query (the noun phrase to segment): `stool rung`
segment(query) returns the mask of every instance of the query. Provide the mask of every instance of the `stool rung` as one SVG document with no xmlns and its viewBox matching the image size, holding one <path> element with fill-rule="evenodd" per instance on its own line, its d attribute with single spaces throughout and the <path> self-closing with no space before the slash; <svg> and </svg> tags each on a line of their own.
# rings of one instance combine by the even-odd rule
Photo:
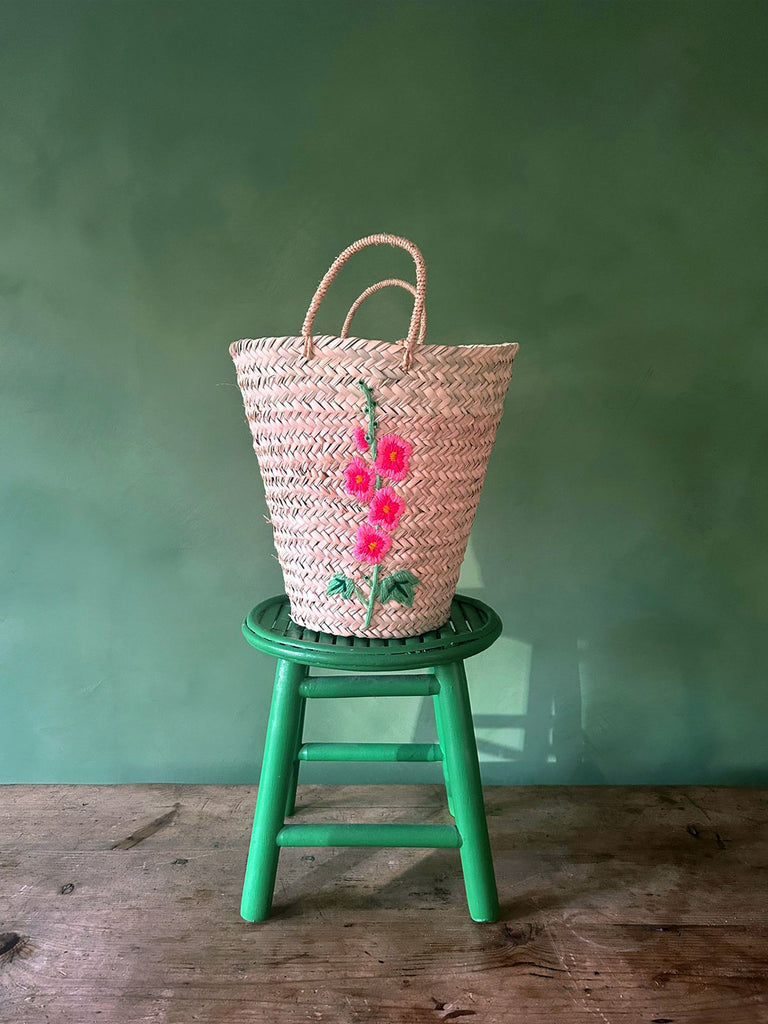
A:
<svg viewBox="0 0 768 1024">
<path fill-rule="evenodd" d="M 440 761 L 444 758 L 440 744 L 394 743 L 305 743 L 299 748 L 298 759 L 305 761 L 364 761 L 397 762 Z"/>
<path fill-rule="evenodd" d="M 303 847 L 307 846 L 328 847 L 340 846 L 355 847 L 408 847 L 431 848 L 457 848 L 461 846 L 461 838 L 456 827 L 452 825 L 384 824 L 303 824 L 284 826 L 279 832 L 276 840 L 278 847 Z"/>
<path fill-rule="evenodd" d="M 379 675 L 375 677 L 360 675 L 310 677 L 300 684 L 299 691 L 301 697 L 320 698 L 383 696 L 425 696 L 437 694 L 439 690 L 439 684 L 433 673 L 412 675 Z"/>
</svg>

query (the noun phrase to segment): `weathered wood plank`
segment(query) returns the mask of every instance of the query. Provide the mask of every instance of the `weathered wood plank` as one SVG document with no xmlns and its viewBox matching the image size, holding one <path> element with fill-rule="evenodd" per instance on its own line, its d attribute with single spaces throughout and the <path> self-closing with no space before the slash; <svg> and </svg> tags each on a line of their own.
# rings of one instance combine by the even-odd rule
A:
<svg viewBox="0 0 768 1024">
<path fill-rule="evenodd" d="M 251 926 L 238 919 L 239 894 L 255 794 L 255 787 L 128 786 L 124 787 L 8 787 L 0 795 L 0 1021 L 127 1024 L 208 1022 L 296 1024 L 316 1020 L 402 1024 L 469 1019 L 485 1024 L 500 1022 L 602 1024 L 673 1021 L 677 1024 L 765 1024 L 768 1016 L 768 793 L 759 790 L 602 788 L 492 788 L 485 792 L 504 916 L 496 925 L 477 925 L 467 917 L 457 851 L 359 849 L 282 851 L 273 919 Z M 428 787 L 301 787 L 297 820 L 446 821 L 442 789 Z M 177 803 L 177 814 L 131 849 L 111 849 L 117 841 L 168 814 Z"/>
</svg>

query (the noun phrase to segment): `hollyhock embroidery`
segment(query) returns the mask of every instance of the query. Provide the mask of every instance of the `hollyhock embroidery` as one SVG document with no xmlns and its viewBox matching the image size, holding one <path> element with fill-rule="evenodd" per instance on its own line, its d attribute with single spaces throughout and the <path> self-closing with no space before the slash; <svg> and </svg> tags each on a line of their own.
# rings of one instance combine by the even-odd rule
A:
<svg viewBox="0 0 768 1024">
<path fill-rule="evenodd" d="M 354 550 L 355 557 L 362 561 L 378 566 L 384 556 L 391 546 L 391 539 L 388 534 L 365 523 L 358 528 Z"/>
<path fill-rule="evenodd" d="M 365 503 L 370 502 L 374 495 L 376 475 L 373 469 L 360 457 L 354 457 L 345 470 L 345 490 L 352 496 Z"/>
<path fill-rule="evenodd" d="M 387 434 L 380 439 L 377 446 L 377 453 L 375 457 L 375 466 L 377 474 L 393 481 L 400 481 L 404 479 L 408 472 L 410 456 L 412 452 L 412 447 L 407 441 L 395 434 Z"/>
<path fill-rule="evenodd" d="M 358 451 L 365 454 L 369 449 L 370 446 L 364 430 L 360 426 L 356 426 L 354 430 L 354 440 Z"/>
<path fill-rule="evenodd" d="M 405 502 L 390 486 L 385 486 L 376 491 L 371 502 L 368 518 L 369 523 L 383 530 L 390 531 L 396 528 L 405 508 Z"/>
<path fill-rule="evenodd" d="M 371 388 L 363 381 L 357 381 L 365 397 L 368 430 L 356 425 L 353 434 L 355 446 L 360 454 L 353 457 L 344 471 L 344 487 L 346 492 L 366 504 L 370 504 L 367 521 L 358 526 L 352 554 L 358 561 L 373 566 L 372 576 L 361 574 L 369 589 L 367 599 L 357 580 L 342 572 L 335 572 L 327 583 L 326 594 L 347 599 L 357 597 L 367 605 L 363 629 L 369 628 L 376 600 L 383 604 L 393 600 L 409 607 L 413 604 L 418 577 L 406 569 L 398 569 L 379 579 L 381 562 L 392 546 L 391 532 L 395 530 L 406 508 L 406 502 L 383 480 L 402 481 L 408 474 L 412 445 L 397 434 L 387 434 L 376 441 L 376 405 Z M 363 456 L 370 453 L 373 466 Z"/>
</svg>

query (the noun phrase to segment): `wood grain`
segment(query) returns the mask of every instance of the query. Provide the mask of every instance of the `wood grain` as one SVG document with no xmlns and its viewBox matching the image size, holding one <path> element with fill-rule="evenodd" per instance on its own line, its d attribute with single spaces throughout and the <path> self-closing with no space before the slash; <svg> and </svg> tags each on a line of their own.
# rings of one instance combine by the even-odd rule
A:
<svg viewBox="0 0 768 1024">
<path fill-rule="evenodd" d="M 121 787 L 8 787 L 0 791 L 0 1021 L 4 1024 L 91 1024 L 306 1022 L 401 1024 L 452 1021 L 600 1024 L 723 1024 L 768 1023 L 768 792 L 763 790 L 588 787 L 489 788 L 486 799 L 503 915 L 495 925 L 474 924 L 467 914 L 456 850 L 287 849 L 282 852 L 273 919 L 251 926 L 238 918 L 239 894 L 255 797 L 255 787 L 125 786 Z M 447 822 L 440 786 L 315 787 L 301 787 L 296 822 L 353 820 Z M 112 848 L 163 818 L 165 822 L 129 849 Z"/>
</svg>

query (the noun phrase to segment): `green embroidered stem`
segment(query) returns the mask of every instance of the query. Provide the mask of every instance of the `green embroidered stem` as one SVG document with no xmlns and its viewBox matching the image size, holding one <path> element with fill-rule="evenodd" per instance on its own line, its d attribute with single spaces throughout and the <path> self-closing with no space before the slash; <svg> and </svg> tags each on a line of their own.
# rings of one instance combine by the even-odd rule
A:
<svg viewBox="0 0 768 1024">
<path fill-rule="evenodd" d="M 375 410 L 376 404 L 371 389 L 363 380 L 359 380 L 358 384 L 364 394 L 366 401 L 366 410 L 369 421 L 369 427 L 366 439 L 370 447 L 372 461 L 375 461 L 376 456 L 375 419 Z M 380 487 L 380 481 L 377 476 L 376 488 Z"/>
<path fill-rule="evenodd" d="M 376 432 L 376 404 L 372 390 L 363 380 L 359 380 L 358 384 L 364 395 L 366 403 L 366 412 L 368 419 L 368 431 L 366 437 L 369 447 L 371 459 L 375 463 L 377 453 Z M 374 566 L 372 580 L 365 576 L 370 588 L 366 616 L 363 629 L 369 628 L 375 603 L 379 592 L 379 587 L 378 583 L 380 564 Z M 381 487 L 383 482 L 381 476 L 377 474 L 375 480 L 375 490 L 378 491 Z"/>
<path fill-rule="evenodd" d="M 364 624 L 364 629 L 368 628 L 370 624 L 375 600 L 378 588 L 379 563 L 374 566 L 366 617 Z"/>
<path fill-rule="evenodd" d="M 376 403 L 371 389 L 364 381 L 360 380 L 358 384 L 363 392 L 366 400 L 366 411 L 369 421 L 369 428 L 366 436 L 369 446 L 372 460 L 375 462 L 377 450 L 375 431 L 376 424 L 375 415 Z M 375 480 L 375 490 L 380 490 L 382 483 L 382 478 L 377 474 Z"/>
</svg>

